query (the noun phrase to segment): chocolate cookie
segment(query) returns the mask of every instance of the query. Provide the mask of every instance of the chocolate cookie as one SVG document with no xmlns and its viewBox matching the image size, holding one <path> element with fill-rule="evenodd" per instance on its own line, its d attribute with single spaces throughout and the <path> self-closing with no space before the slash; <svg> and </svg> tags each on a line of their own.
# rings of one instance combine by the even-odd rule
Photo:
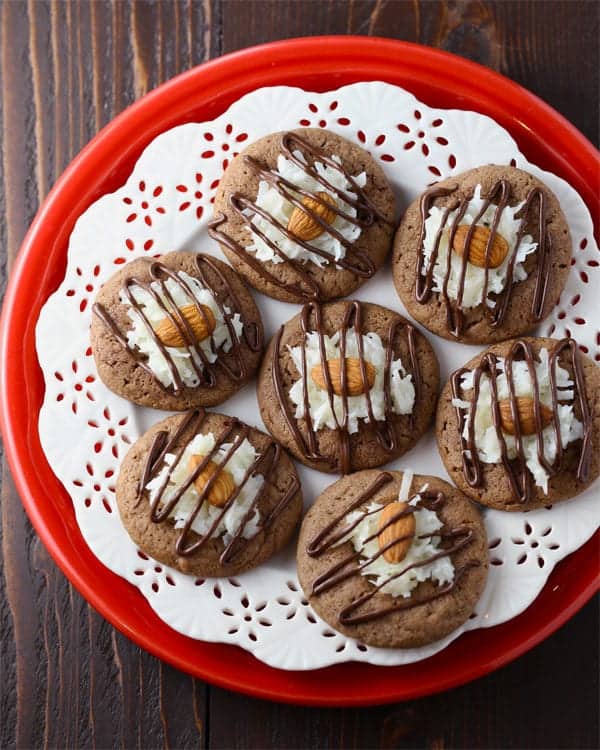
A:
<svg viewBox="0 0 600 750">
<path fill-rule="evenodd" d="M 394 238 L 393 275 L 397 291 L 410 314 L 432 332 L 449 339 L 470 343 L 492 343 L 521 335 L 529 331 L 549 315 L 565 285 L 569 271 L 572 249 L 570 232 L 557 198 L 548 187 L 531 175 L 517 168 L 491 165 L 471 170 L 435 184 L 408 208 Z"/>
<path fill-rule="evenodd" d="M 259 373 L 258 398 L 262 418 L 268 430 L 303 463 L 321 471 L 342 473 L 381 465 L 401 455 L 412 447 L 428 428 L 434 413 L 439 384 L 439 367 L 434 351 L 427 340 L 409 322 L 393 311 L 377 305 L 355 301 L 341 301 L 322 305 L 308 302 L 299 314 L 283 325 L 270 342 Z"/>
<path fill-rule="evenodd" d="M 173 251 L 158 260 L 142 258 L 129 262 L 103 285 L 94 303 L 91 330 L 91 343 L 98 372 L 105 385 L 119 395 L 140 405 L 167 410 L 185 410 L 198 405 L 209 406 L 220 404 L 234 394 L 251 378 L 258 366 L 263 348 L 263 329 L 259 311 L 241 278 L 225 263 L 207 255 Z"/>
<path fill-rule="evenodd" d="M 117 482 L 116 497 L 122 521 L 133 541 L 152 558 L 183 572 L 203 577 L 234 575 L 255 567 L 274 554 L 288 542 L 301 516 L 302 508 L 301 486 L 293 463 L 282 448 L 265 434 L 230 417 L 197 409 L 185 415 L 172 416 L 156 424 L 131 447 L 122 464 Z"/>
<path fill-rule="evenodd" d="M 468 619 L 484 588 L 488 565 L 486 532 L 479 512 L 460 491 L 435 477 L 370 470 L 346 476 L 329 486 L 317 499 L 304 518 L 298 543 L 297 558 L 299 580 L 312 608 L 333 628 L 366 644 L 379 647 L 414 648 L 439 640 L 453 631 Z"/>
<path fill-rule="evenodd" d="M 588 487 L 600 474 L 600 369 L 580 351 L 572 339 L 525 338 L 498 344 L 472 359 L 462 368 L 454 372 L 442 391 L 437 414 L 437 435 L 439 451 L 448 472 L 457 486 L 474 500 L 499 510 L 518 511 L 533 509 L 574 497 Z"/>
<path fill-rule="evenodd" d="M 291 302 L 326 301 L 350 294 L 381 267 L 391 246 L 395 207 L 394 195 L 383 171 L 367 152 L 355 144 L 329 131 L 321 129 L 300 129 L 294 131 L 270 134 L 250 145 L 231 162 L 219 186 L 214 205 L 214 218 L 209 227 L 209 233 L 220 245 L 233 266 L 258 290 L 277 299 Z"/>
</svg>

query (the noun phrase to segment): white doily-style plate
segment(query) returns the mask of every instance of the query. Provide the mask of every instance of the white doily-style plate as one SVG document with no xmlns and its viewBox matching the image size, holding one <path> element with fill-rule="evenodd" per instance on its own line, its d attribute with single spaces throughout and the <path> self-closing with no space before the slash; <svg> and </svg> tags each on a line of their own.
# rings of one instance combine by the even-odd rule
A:
<svg viewBox="0 0 600 750">
<path fill-rule="evenodd" d="M 135 547 L 122 526 L 113 494 L 120 461 L 131 443 L 164 414 L 134 406 L 111 393 L 97 378 L 88 338 L 92 302 L 101 284 L 122 264 L 134 258 L 182 249 L 221 254 L 206 232 L 215 190 L 229 160 L 248 143 L 270 132 L 304 126 L 325 127 L 363 146 L 381 163 L 395 189 L 402 209 L 431 182 L 485 163 L 514 164 L 543 179 L 558 196 L 569 223 L 574 247 L 574 260 L 569 282 L 550 319 L 538 330 L 541 335 L 574 336 L 585 353 L 600 360 L 600 338 L 597 299 L 600 294 L 600 272 L 590 216 L 581 198 L 565 181 L 527 162 L 508 133 L 488 117 L 468 111 L 431 109 L 397 86 L 375 82 L 354 84 L 322 94 L 289 87 L 264 88 L 244 96 L 214 121 L 182 125 L 159 135 L 143 152 L 125 185 L 94 203 L 78 220 L 70 239 L 67 270 L 63 283 L 42 308 L 36 331 L 37 351 L 47 387 L 39 421 L 40 440 L 50 465 L 72 499 L 79 527 L 90 549 L 107 567 L 140 589 L 160 618 L 176 630 L 193 638 L 239 645 L 269 665 L 294 670 L 311 669 L 350 660 L 389 665 L 407 664 L 433 655 L 466 630 L 497 625 L 525 610 L 535 599 L 557 562 L 586 542 L 600 524 L 597 483 L 580 497 L 545 510 L 519 514 L 486 511 L 491 563 L 487 587 L 473 617 L 450 637 L 422 649 L 394 650 L 370 648 L 334 632 L 313 613 L 298 584 L 292 547 L 256 570 L 232 579 L 194 579 L 156 563 Z M 446 477 L 432 432 L 392 467 Z M 394 290 L 388 266 L 353 295 L 360 300 L 373 300 L 406 314 Z M 218 409 L 262 428 L 253 382 Z M 429 336 L 440 360 L 443 378 L 474 355 L 477 349 Z M 269 337 L 298 308 L 256 295 Z M 307 504 L 335 478 L 299 466 Z"/>
</svg>

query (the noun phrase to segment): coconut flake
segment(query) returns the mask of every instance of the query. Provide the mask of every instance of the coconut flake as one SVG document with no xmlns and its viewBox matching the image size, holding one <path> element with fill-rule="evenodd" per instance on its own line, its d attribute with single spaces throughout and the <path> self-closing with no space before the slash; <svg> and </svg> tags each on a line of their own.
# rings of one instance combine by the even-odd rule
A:
<svg viewBox="0 0 600 750">
<path fill-rule="evenodd" d="M 403 472 L 399 493 L 398 500 L 401 502 L 407 502 L 409 498 L 409 494 L 414 474 L 413 470 L 407 469 Z"/>
</svg>

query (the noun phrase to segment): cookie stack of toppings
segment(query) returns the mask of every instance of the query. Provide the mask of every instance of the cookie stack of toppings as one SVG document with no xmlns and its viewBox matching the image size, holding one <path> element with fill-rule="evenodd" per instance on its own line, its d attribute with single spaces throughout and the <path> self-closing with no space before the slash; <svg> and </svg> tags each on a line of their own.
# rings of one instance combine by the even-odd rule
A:
<svg viewBox="0 0 600 750">
<path fill-rule="evenodd" d="M 217 241 L 235 269 L 256 289 L 276 299 L 299 303 L 315 300 L 326 301 L 349 295 L 380 269 L 388 255 L 394 227 L 395 201 L 392 189 L 381 168 L 364 149 L 329 131 L 317 129 L 305 129 L 296 131 L 272 134 L 258 140 L 232 161 L 220 183 L 215 200 L 215 216 L 209 227 L 210 236 Z"/>
<path fill-rule="evenodd" d="M 323 471 L 345 473 L 380 465 L 401 455 L 411 448 L 426 431 L 432 419 L 439 385 L 439 369 L 435 353 L 427 340 L 413 325 L 393 311 L 368 303 L 342 301 L 323 305 L 312 303 L 305 305 L 297 316 L 280 328 L 267 349 L 258 379 L 258 397 L 262 418 L 269 431 L 303 463 Z"/>
</svg>

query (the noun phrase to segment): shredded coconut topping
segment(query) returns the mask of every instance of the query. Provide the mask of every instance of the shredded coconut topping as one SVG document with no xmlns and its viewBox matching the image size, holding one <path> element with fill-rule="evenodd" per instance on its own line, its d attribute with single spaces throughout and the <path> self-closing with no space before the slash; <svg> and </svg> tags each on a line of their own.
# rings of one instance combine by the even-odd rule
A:
<svg viewBox="0 0 600 750">
<path fill-rule="evenodd" d="M 149 332 L 140 315 L 128 302 L 122 291 L 119 300 L 128 307 L 127 313 L 133 325 L 127 333 L 127 342 L 130 347 L 138 350 L 147 356 L 147 364 L 160 382 L 166 387 L 173 386 L 174 382 L 166 359 Z M 211 310 L 215 319 L 216 326 L 212 334 L 215 351 L 212 350 L 210 337 L 198 344 L 211 364 L 217 360 L 219 348 L 228 353 L 232 347 L 231 337 L 223 315 L 211 291 L 202 285 L 199 280 L 182 271 L 177 274 L 192 291 L 194 299 Z M 199 369 L 203 370 L 203 364 L 198 354 L 193 354 L 185 347 L 167 347 L 179 374 L 186 386 L 193 387 L 199 385 L 199 379 L 190 358 L 192 355 Z M 136 302 L 142 306 L 144 315 L 154 328 L 165 318 L 164 311 L 148 291 L 142 287 L 134 284 L 129 289 Z M 188 293 L 173 279 L 168 278 L 164 283 L 176 306 L 180 308 L 193 303 Z M 225 313 L 230 319 L 236 333 L 240 338 L 243 328 L 243 323 L 238 313 L 232 316 L 229 308 L 224 306 Z M 155 281 L 150 285 L 168 309 L 172 310 L 173 306 L 162 290 L 159 282 Z"/>
<path fill-rule="evenodd" d="M 411 568 L 403 574 L 386 583 L 387 580 L 409 567 L 422 562 L 440 552 L 441 537 L 435 535 L 420 540 L 419 536 L 431 534 L 442 528 L 443 524 L 436 512 L 420 506 L 414 513 L 415 525 L 415 535 L 407 554 L 399 563 L 388 562 L 382 554 L 363 568 L 360 572 L 377 586 L 382 585 L 381 591 L 396 597 L 409 598 L 413 590 L 422 582 L 429 579 L 441 586 L 452 582 L 454 578 L 454 566 L 450 556 L 441 557 L 428 564 Z M 379 545 L 377 537 L 365 543 L 366 539 L 377 533 L 381 512 L 385 506 L 372 501 L 363 509 L 350 512 L 346 517 L 346 521 L 349 526 L 362 516 L 362 521 L 338 543 L 351 541 L 356 552 L 360 552 L 361 562 L 377 555 L 379 551 Z M 422 497 L 417 493 L 408 501 L 409 505 L 417 506 Z M 398 500 L 407 502 L 401 487 Z M 425 492 L 428 485 L 424 485 L 420 491 Z"/>
<path fill-rule="evenodd" d="M 227 511 L 214 532 L 214 538 L 224 535 L 225 545 L 230 541 L 243 521 L 264 482 L 262 475 L 256 474 L 250 476 L 231 506 Z M 188 461 L 194 455 L 207 456 L 214 447 L 216 442 L 213 432 L 196 435 L 186 448 L 180 460 L 170 476 L 169 481 L 161 500 L 161 506 L 166 505 L 190 476 Z M 259 454 L 246 437 L 225 464 L 222 464 L 233 443 L 223 443 L 211 459 L 230 473 L 237 488 L 241 483 L 247 471 L 257 458 Z M 185 491 L 169 516 L 175 523 L 175 528 L 182 528 L 199 502 L 199 494 L 193 484 Z M 204 501 L 191 526 L 192 530 L 201 536 L 207 533 L 223 509 Z M 153 502 L 169 471 L 175 460 L 175 454 L 166 454 L 164 459 L 165 465 L 158 474 L 145 487 L 149 492 L 149 502 Z M 243 538 L 249 538 L 257 531 L 260 518 L 259 510 L 255 508 L 252 516 L 246 524 L 242 534 Z"/>
<path fill-rule="evenodd" d="M 323 428 L 336 429 L 336 422 L 331 407 L 327 391 L 318 387 L 312 379 L 310 374 L 313 367 L 321 363 L 318 332 L 307 332 L 305 341 L 307 385 L 310 413 L 315 431 Z M 386 352 L 379 335 L 372 331 L 362 335 L 364 357 L 376 370 L 375 382 L 369 392 L 374 417 L 378 422 L 385 419 L 384 381 Z M 407 374 L 400 359 L 394 359 L 391 364 L 390 388 L 394 413 L 403 415 L 412 413 L 415 400 L 415 389 L 411 375 Z M 367 398 L 365 394 L 348 397 L 348 431 L 351 435 L 359 430 L 359 420 L 369 421 Z M 289 392 L 290 398 L 296 406 L 295 417 L 299 419 L 304 417 L 303 383 L 301 376 L 292 386 Z M 327 360 L 341 359 L 340 342 L 340 331 L 331 336 L 323 335 Z M 346 358 L 358 358 L 358 347 L 356 329 L 350 329 L 346 335 Z M 302 373 L 302 347 L 289 347 L 290 354 L 298 373 Z M 333 399 L 335 414 L 341 423 L 343 415 L 343 398 L 334 394 Z"/>
<path fill-rule="evenodd" d="M 475 416 L 475 442 L 480 460 L 488 464 L 501 463 L 501 445 L 497 435 L 492 416 L 492 396 L 489 377 L 483 373 L 480 382 L 480 389 Z M 576 417 L 573 409 L 574 385 L 567 370 L 556 363 L 557 396 L 559 401 L 566 402 L 558 405 L 558 413 L 562 446 L 566 448 L 568 444 L 583 437 L 583 425 Z M 522 436 L 526 464 L 537 485 L 547 493 L 549 476 L 538 460 L 536 434 Z M 549 353 L 546 348 L 542 348 L 535 366 L 541 403 L 551 408 L 552 400 L 550 384 Z M 513 361 L 512 371 L 516 397 L 534 397 L 533 385 L 526 362 L 522 360 Z M 542 432 L 544 452 L 547 461 L 552 462 L 556 456 L 557 448 L 555 432 L 553 425 L 548 425 Z M 498 358 L 497 369 L 498 400 L 508 399 L 510 394 L 505 371 L 505 358 Z M 471 416 L 471 402 L 460 399 L 453 399 L 453 405 L 468 412 L 462 436 L 467 437 L 469 420 Z M 503 432 L 509 458 L 514 459 L 517 455 L 515 437 Z M 473 371 L 467 371 L 461 378 L 462 390 L 470 390 L 473 386 Z"/>
<path fill-rule="evenodd" d="M 508 206 L 502 211 L 497 231 L 508 243 L 508 253 L 502 264 L 496 268 L 488 268 L 488 293 L 484 303 L 492 309 L 496 303 L 490 294 L 499 295 L 506 287 L 508 266 L 515 247 L 522 220 L 516 217 L 524 202 L 512 207 Z M 485 283 L 485 270 L 467 261 L 462 308 L 472 308 L 482 303 Z M 433 271 L 433 292 L 442 292 L 446 269 L 449 246 L 450 229 L 459 209 L 449 212 L 439 245 L 439 251 Z M 435 245 L 435 239 L 442 222 L 444 210 L 434 205 L 430 209 L 425 224 L 425 237 L 423 245 L 423 261 L 420 273 L 425 276 Z M 526 234 L 522 238 L 518 248 L 513 275 L 514 283 L 523 281 L 528 277 L 523 265 L 526 258 L 537 249 L 537 244 L 530 235 Z M 451 252 L 451 264 L 447 292 L 450 299 L 457 300 L 462 259 L 457 253 Z M 477 185 L 460 224 L 472 225 L 483 206 L 484 201 L 481 195 L 481 185 Z M 497 206 L 492 203 L 476 223 L 490 229 Z"/>
<path fill-rule="evenodd" d="M 276 174 L 299 188 L 313 193 L 324 192 L 328 193 L 339 210 L 352 217 L 356 217 L 357 213 L 356 209 L 338 197 L 336 193 L 321 184 L 292 161 L 281 155 L 278 158 Z M 307 250 L 299 244 L 290 239 L 263 217 L 255 215 L 252 220 L 252 224 L 268 237 L 289 258 L 304 261 L 311 261 L 319 266 L 327 265 L 327 259 Z M 288 201 L 274 188 L 261 179 L 255 204 L 265 211 L 280 224 L 286 227 L 294 209 L 293 204 Z M 313 166 L 316 172 L 334 187 L 344 192 L 352 199 L 357 197 L 341 171 L 316 161 Z M 329 254 L 337 261 L 345 256 L 346 249 L 340 241 L 325 230 L 321 235 L 310 241 L 311 245 Z M 247 227 L 253 237 L 253 243 L 246 249 L 255 253 L 258 260 L 279 263 L 284 262 L 263 239 Z M 355 242 L 361 234 L 361 228 L 337 214 L 331 226 L 349 242 Z M 363 187 L 367 182 L 366 172 L 352 177 L 358 186 Z M 306 161 L 300 151 L 294 151 L 294 157 Z M 302 200 L 302 195 L 290 191 L 297 199 Z M 331 159 L 341 164 L 341 159 L 334 155 Z M 253 213 L 248 209 L 248 216 Z"/>
</svg>

